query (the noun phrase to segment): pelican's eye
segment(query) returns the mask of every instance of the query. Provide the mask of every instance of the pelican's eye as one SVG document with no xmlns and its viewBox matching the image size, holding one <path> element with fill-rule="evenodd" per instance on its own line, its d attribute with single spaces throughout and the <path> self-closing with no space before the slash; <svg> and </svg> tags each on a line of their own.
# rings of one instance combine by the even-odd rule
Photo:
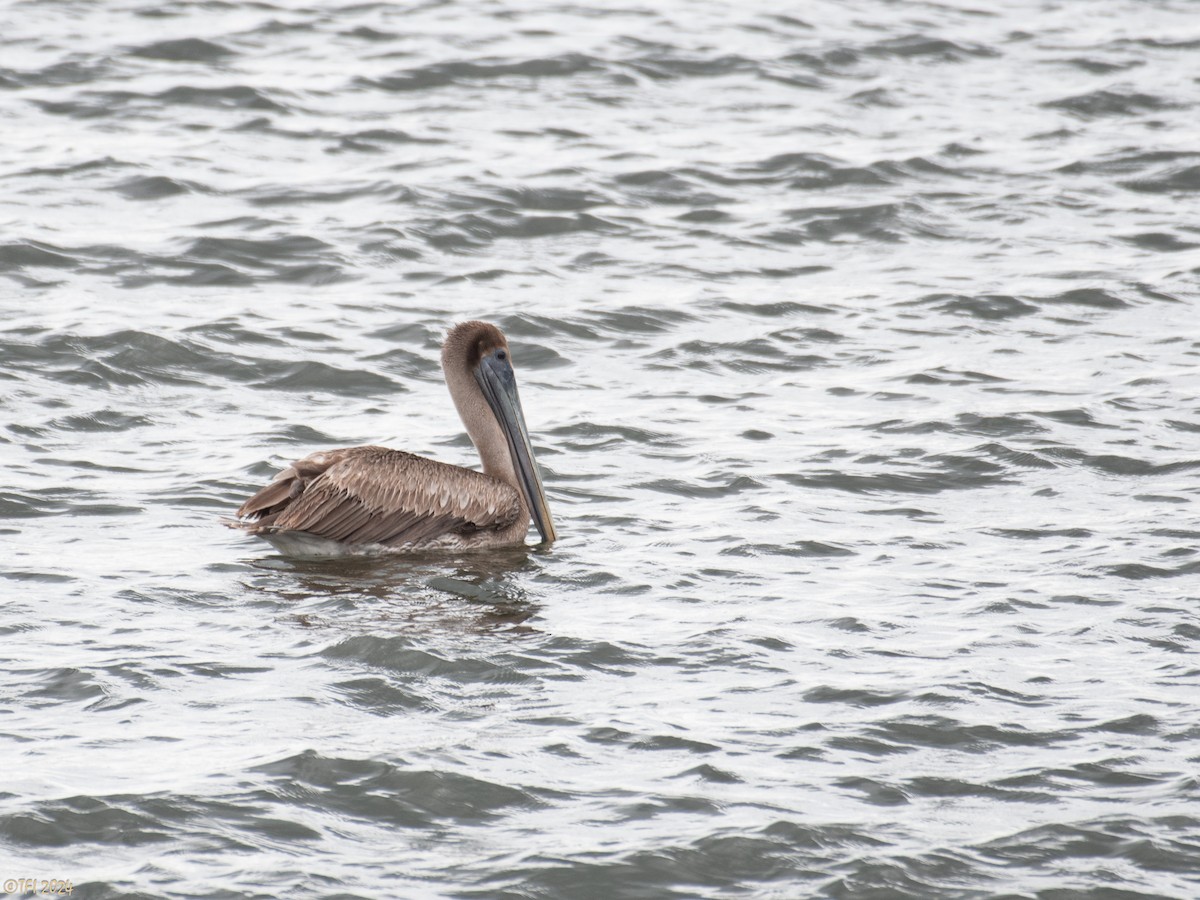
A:
<svg viewBox="0 0 1200 900">
<path fill-rule="evenodd" d="M 496 359 L 503 361 L 507 359 L 508 353 L 503 349 L 498 349 L 495 354 Z"/>
</svg>

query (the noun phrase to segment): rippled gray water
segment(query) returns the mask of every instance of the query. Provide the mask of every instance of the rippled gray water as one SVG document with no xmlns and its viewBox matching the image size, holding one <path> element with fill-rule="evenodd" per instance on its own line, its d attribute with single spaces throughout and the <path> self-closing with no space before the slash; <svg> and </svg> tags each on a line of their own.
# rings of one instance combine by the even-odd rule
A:
<svg viewBox="0 0 1200 900">
<path fill-rule="evenodd" d="M 8 2 L 0 15 L 0 637 L 0 878 L 72 879 L 81 898 L 1187 898 L 1200 895 L 1200 696 L 1197 521 L 1200 16 L 1190 2 L 944 4 L 643 2 L 581 6 L 544 3 L 38 2 Z M 447 324 L 487 317 L 507 330 L 562 540 L 550 550 L 325 563 L 290 561 L 216 523 L 281 464 L 320 448 L 379 442 L 463 464 L 473 458 L 435 366 Z"/>
</svg>

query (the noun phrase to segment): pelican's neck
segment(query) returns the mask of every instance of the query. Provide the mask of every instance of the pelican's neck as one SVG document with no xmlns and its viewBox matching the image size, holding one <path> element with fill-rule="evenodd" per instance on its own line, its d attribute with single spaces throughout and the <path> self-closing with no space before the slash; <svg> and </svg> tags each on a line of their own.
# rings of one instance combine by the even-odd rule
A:
<svg viewBox="0 0 1200 900">
<path fill-rule="evenodd" d="M 447 386 L 459 415 L 480 457 L 484 473 L 512 485 L 524 501 L 506 438 L 465 358 L 447 352 L 443 357 L 443 368 Z"/>
</svg>

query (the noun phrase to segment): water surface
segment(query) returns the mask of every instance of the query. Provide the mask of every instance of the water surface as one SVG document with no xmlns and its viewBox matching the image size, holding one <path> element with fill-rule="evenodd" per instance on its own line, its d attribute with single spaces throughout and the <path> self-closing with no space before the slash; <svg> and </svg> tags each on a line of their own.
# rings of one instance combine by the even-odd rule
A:
<svg viewBox="0 0 1200 900">
<path fill-rule="evenodd" d="M 11 2 L 0 15 L 0 578 L 0 877 L 70 878 L 83 898 L 1086 898 L 1193 897 L 1200 891 L 1197 561 L 1198 295 L 1197 19 L 1192 3 L 1008 4 L 671 2 L 586 6 L 549 3 L 37 2 Z M 281 465 L 321 448 L 380 442 L 464 465 L 473 459 L 436 367 L 445 327 L 461 318 L 489 318 L 506 331 L 562 540 L 549 549 L 389 560 L 296 562 L 217 524 Z"/>
</svg>

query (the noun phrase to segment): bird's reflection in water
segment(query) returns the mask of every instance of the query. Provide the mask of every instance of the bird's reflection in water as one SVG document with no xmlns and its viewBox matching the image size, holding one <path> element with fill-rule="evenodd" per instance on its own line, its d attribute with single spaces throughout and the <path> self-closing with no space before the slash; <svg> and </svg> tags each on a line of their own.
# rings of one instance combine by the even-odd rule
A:
<svg viewBox="0 0 1200 900">
<path fill-rule="evenodd" d="M 271 557 L 246 560 L 255 573 L 243 583 L 249 593 L 275 602 L 278 614 L 302 626 L 357 630 L 362 628 L 408 630 L 415 626 L 444 630 L 532 632 L 524 623 L 538 611 L 522 583 L 541 569 L 540 553 L 522 545 L 453 555 L 442 553 L 315 559 Z"/>
</svg>

